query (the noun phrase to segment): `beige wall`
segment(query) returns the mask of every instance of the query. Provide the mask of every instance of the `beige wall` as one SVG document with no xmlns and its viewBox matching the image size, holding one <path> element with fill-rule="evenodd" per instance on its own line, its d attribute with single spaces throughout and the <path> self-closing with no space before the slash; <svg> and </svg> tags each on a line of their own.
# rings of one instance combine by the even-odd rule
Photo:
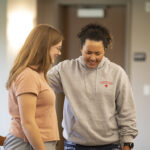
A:
<svg viewBox="0 0 150 150">
<path fill-rule="evenodd" d="M 149 150 L 150 148 L 149 136 L 150 130 L 150 121 L 149 117 L 150 111 L 150 95 L 144 95 L 144 89 L 145 85 L 150 87 L 150 12 L 145 12 L 145 0 L 133 0 L 132 3 L 132 7 L 131 28 L 131 53 L 132 55 L 130 56 L 131 60 L 131 79 L 135 98 L 137 107 L 137 114 L 138 124 L 139 134 L 136 140 L 136 150 L 141 150 L 141 149 L 145 150 Z M 133 60 L 133 57 L 135 52 L 145 52 L 147 57 L 145 62 L 138 62 Z"/>
<path fill-rule="evenodd" d="M 53 25 L 55 28 L 60 29 L 59 20 L 59 7 L 56 0 L 37 0 L 38 5 L 37 8 L 37 24 L 39 24 L 44 23 Z"/>
<path fill-rule="evenodd" d="M 11 122 L 10 116 L 8 112 L 8 95 L 7 91 L 5 87 L 6 81 L 7 81 L 9 72 L 12 65 L 17 52 L 20 48 L 18 49 L 14 49 L 14 47 L 10 44 L 14 43 L 13 44 L 19 45 L 19 40 L 22 39 L 21 35 L 24 35 L 22 31 L 25 31 L 27 34 L 27 29 L 26 25 L 30 24 L 31 23 L 26 21 L 28 21 L 20 12 L 27 10 L 22 14 L 27 14 L 26 12 L 30 12 L 31 16 L 32 14 L 31 12 L 35 11 L 34 14 L 35 16 L 36 12 L 36 0 L 31 0 L 33 1 L 27 0 L 21 0 L 23 1 L 17 0 L 0 0 L 0 135 L 4 135 L 5 137 L 8 133 L 8 130 L 10 126 L 10 120 Z M 21 16 L 20 18 L 16 17 L 16 15 L 17 14 L 13 15 L 11 14 L 17 11 L 20 13 L 17 13 Z M 14 17 L 15 15 L 15 17 L 12 22 L 12 16 Z M 33 22 L 36 20 L 34 16 Z M 7 30 L 10 29 L 12 30 Z M 11 32 L 11 37 L 10 35 Z M 14 38 L 9 38 L 12 37 Z M 17 51 L 12 51 L 15 50 Z"/>
<path fill-rule="evenodd" d="M 130 75 L 132 83 L 135 100 L 137 107 L 137 114 L 139 134 L 135 141 L 135 150 L 149 150 L 150 148 L 149 138 L 150 128 L 149 113 L 150 115 L 150 95 L 144 95 L 144 85 L 150 86 L 150 47 L 150 12 L 146 13 L 144 9 L 146 0 L 89 0 L 38 0 L 38 5 L 37 24 L 42 23 L 46 23 L 50 24 L 54 26 L 62 31 L 61 22 L 61 11 L 58 4 L 64 4 L 66 5 L 72 3 L 72 4 L 87 3 L 92 4 L 101 3 L 105 3 L 124 4 L 128 1 L 131 1 L 131 18 L 129 18 L 128 31 L 130 31 L 129 37 L 130 41 L 127 42 L 128 45 L 127 48 L 129 50 L 130 58 L 129 56 L 130 63 L 128 62 L 130 70 Z M 1 99 L 7 100 L 7 95 L 5 90 L 4 86 L 4 81 L 8 73 L 7 67 L 6 56 L 6 10 L 7 0 L 0 0 L 0 44 L 0 70 L 1 68 L 0 77 L 0 86 L 1 90 L 0 91 Z M 147 58 L 145 62 L 137 62 L 133 61 L 134 52 L 146 52 Z M 8 121 L 4 115 L 0 117 L 1 121 L 0 126 L 0 133 L 5 134 L 7 130 L 5 130 L 7 127 Z M 60 106 L 63 104 L 63 101 L 57 103 L 57 109 L 61 112 Z M 0 114 L 5 113 L 7 110 L 4 111 L 2 108 L 3 104 L 0 103 Z M 59 122 L 61 122 L 60 117 L 59 115 Z M 7 106 L 7 103 L 4 104 Z"/>
</svg>

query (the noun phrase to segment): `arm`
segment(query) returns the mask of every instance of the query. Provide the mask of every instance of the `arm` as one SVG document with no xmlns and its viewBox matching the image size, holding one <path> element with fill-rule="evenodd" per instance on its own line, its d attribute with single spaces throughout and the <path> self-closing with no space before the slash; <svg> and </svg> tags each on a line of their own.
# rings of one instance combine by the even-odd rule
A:
<svg viewBox="0 0 150 150">
<path fill-rule="evenodd" d="M 63 92 L 63 89 L 61 81 L 60 71 L 61 67 L 61 63 L 57 65 L 50 69 L 47 74 L 47 77 L 49 85 L 52 87 L 56 94 L 57 93 Z"/>
<path fill-rule="evenodd" d="M 116 102 L 117 114 L 117 119 L 119 130 L 120 137 L 120 141 L 123 143 L 126 143 L 133 142 L 133 140 L 137 135 L 138 132 L 136 128 L 136 110 L 133 95 L 130 83 L 128 78 L 125 72 L 122 70 L 118 81 L 117 92 Z M 127 150 L 129 149 L 128 146 L 124 146 L 123 150 Z"/>
<path fill-rule="evenodd" d="M 29 142 L 32 146 L 34 149 L 39 150 L 46 150 L 45 145 L 44 147 L 44 142 L 43 142 L 37 125 L 35 119 L 36 106 L 37 96 L 34 94 L 21 94 L 23 95 L 19 95 L 17 98 L 18 103 L 19 107 L 19 111 L 21 120 L 21 124 L 24 132 Z"/>
</svg>

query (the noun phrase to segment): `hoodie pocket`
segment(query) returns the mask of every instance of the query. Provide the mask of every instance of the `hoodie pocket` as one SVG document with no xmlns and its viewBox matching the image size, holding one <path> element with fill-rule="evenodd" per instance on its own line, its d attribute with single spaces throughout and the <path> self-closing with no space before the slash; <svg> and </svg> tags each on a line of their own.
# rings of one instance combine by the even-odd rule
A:
<svg viewBox="0 0 150 150">
<path fill-rule="evenodd" d="M 106 121 L 105 119 L 104 121 L 98 120 L 93 120 L 86 122 L 88 121 L 83 120 L 83 122 L 81 122 L 81 124 L 78 122 L 75 123 L 72 129 L 72 134 L 70 134 L 79 138 L 85 138 L 85 139 L 89 137 L 94 140 L 95 138 L 95 140 L 101 137 L 106 138 L 107 138 L 114 135 L 115 133 L 116 135 L 117 128 L 118 130 L 117 124 L 114 118 L 112 119 L 110 119 Z"/>
<path fill-rule="evenodd" d="M 116 130 L 118 133 L 118 128 L 117 123 L 115 118 L 112 118 L 104 121 L 100 121 L 99 124 L 100 124 L 98 129 L 98 126 L 97 129 L 98 131 L 96 132 L 98 132 L 104 137 L 109 137 L 114 135 L 115 133 L 116 135 Z"/>
<path fill-rule="evenodd" d="M 112 129 L 111 131 L 110 125 L 111 123 L 107 121 L 96 121 L 93 127 L 94 132 L 96 136 L 107 137 L 113 136 L 112 135 Z"/>
</svg>

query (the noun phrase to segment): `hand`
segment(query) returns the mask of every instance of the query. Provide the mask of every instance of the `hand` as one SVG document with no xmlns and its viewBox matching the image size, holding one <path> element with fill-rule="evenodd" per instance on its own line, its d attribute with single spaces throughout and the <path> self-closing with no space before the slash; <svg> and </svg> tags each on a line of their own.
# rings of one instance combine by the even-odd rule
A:
<svg viewBox="0 0 150 150">
<path fill-rule="evenodd" d="M 121 150 L 132 150 L 127 146 L 123 146 L 123 149 Z"/>
</svg>

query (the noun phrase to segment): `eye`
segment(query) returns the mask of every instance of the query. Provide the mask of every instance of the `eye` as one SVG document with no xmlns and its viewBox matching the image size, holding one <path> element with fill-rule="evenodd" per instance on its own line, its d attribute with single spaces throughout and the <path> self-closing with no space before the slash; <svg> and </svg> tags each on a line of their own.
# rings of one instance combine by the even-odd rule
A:
<svg viewBox="0 0 150 150">
<path fill-rule="evenodd" d="M 85 52 L 88 54 L 92 54 L 92 52 L 90 51 Z"/>
<path fill-rule="evenodd" d="M 101 54 L 100 52 L 96 52 L 96 54 L 97 56 Z"/>
<path fill-rule="evenodd" d="M 62 47 L 60 46 L 55 48 L 57 48 L 57 50 L 61 51 L 62 49 Z"/>
</svg>

